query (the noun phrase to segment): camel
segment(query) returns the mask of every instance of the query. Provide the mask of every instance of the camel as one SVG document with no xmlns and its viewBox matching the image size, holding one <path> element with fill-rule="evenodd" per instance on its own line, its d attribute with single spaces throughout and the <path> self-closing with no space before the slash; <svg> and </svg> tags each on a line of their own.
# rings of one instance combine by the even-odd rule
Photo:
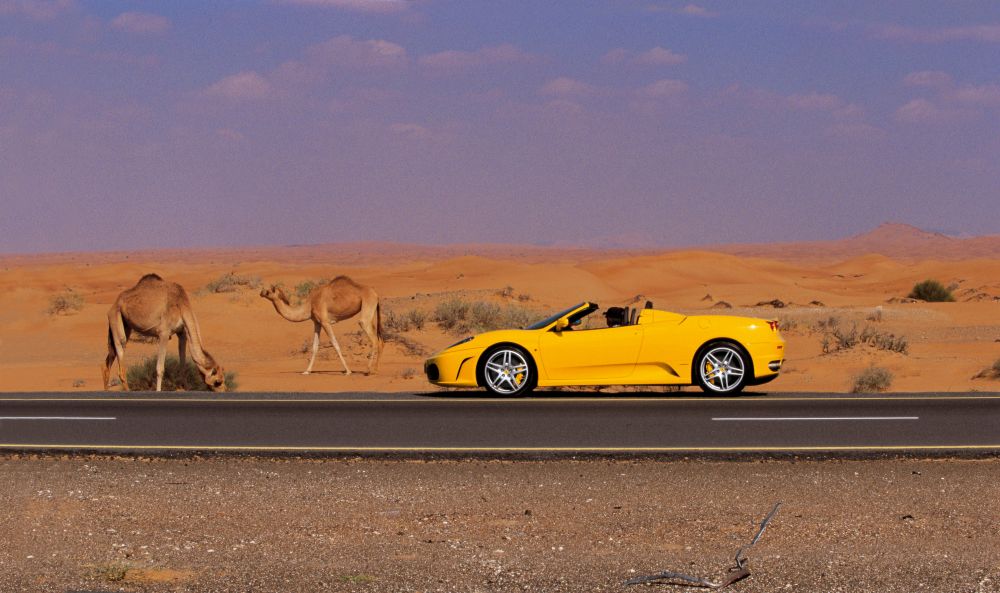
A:
<svg viewBox="0 0 1000 593">
<path fill-rule="evenodd" d="M 135 286 L 120 293 L 108 313 L 108 353 L 102 369 L 105 389 L 110 389 L 109 379 L 112 365 L 117 358 L 121 384 L 125 390 L 129 390 L 124 363 L 124 349 L 132 332 L 159 339 L 156 391 L 161 391 L 165 364 L 167 344 L 172 335 L 178 335 L 180 365 L 184 369 L 186 352 L 189 341 L 192 359 L 203 376 L 206 383 L 212 391 L 225 391 L 224 371 L 203 347 L 198 323 L 185 290 L 179 284 L 165 281 L 157 274 L 145 274 Z"/>
<path fill-rule="evenodd" d="M 338 355 L 347 375 L 351 373 L 333 331 L 332 324 L 350 318 L 360 313 L 359 324 L 372 344 L 372 351 L 369 357 L 368 374 L 375 374 L 384 344 L 382 333 L 378 295 L 372 288 L 358 284 L 346 276 L 338 276 L 328 283 L 315 287 L 299 305 L 293 306 L 282 289 L 276 285 L 263 289 L 259 295 L 271 301 L 277 313 L 288 321 L 297 322 L 312 321 L 314 326 L 313 340 L 311 357 L 307 368 L 302 374 L 307 375 L 311 373 L 319 347 L 321 329 L 325 331 Z"/>
</svg>

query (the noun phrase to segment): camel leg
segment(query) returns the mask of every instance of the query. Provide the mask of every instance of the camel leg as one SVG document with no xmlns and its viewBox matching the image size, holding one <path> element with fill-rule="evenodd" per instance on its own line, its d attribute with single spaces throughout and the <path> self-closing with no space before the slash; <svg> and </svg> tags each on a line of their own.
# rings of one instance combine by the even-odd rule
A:
<svg viewBox="0 0 1000 593">
<path fill-rule="evenodd" d="M 105 377 L 105 388 L 109 388 L 110 372 L 110 367 L 114 359 L 117 359 L 120 382 L 124 391 L 129 391 L 124 362 L 124 348 L 128 338 L 128 334 L 120 314 L 109 315 L 109 352 L 106 358 L 106 369 L 103 373 Z"/>
<path fill-rule="evenodd" d="M 114 345 L 113 344 L 113 337 L 111 332 L 109 329 L 108 342 L 107 346 L 108 348 L 108 352 L 104 363 L 101 368 L 103 380 L 104 389 L 107 390 L 111 387 L 109 386 L 111 368 L 117 358 L 117 353 Z"/>
<path fill-rule="evenodd" d="M 372 346 L 372 350 L 369 356 L 368 375 L 374 374 L 381 354 L 381 340 L 378 339 L 376 327 L 376 318 L 374 310 L 370 311 L 363 311 L 362 318 L 358 323 L 367 336 L 370 341 Z"/>
<path fill-rule="evenodd" d="M 320 344 L 320 340 L 321 324 L 314 322 L 314 331 L 311 357 L 306 370 L 301 374 L 306 375 L 310 374 L 314 364 Z"/>
<path fill-rule="evenodd" d="M 345 375 L 350 375 L 351 372 L 342 354 L 341 349 L 334 335 L 332 327 L 329 321 L 324 321 L 323 326 L 345 369 Z"/>
<path fill-rule="evenodd" d="M 182 331 L 177 334 L 178 340 L 178 355 L 180 372 L 182 377 L 187 377 L 186 368 L 187 335 L 183 329 Z M 178 386 L 176 390 L 181 390 L 190 389 L 190 385 L 185 384 L 184 386 Z"/>
<path fill-rule="evenodd" d="M 157 374 L 156 391 L 160 392 L 162 388 L 162 381 L 164 373 L 168 337 L 161 336 L 160 335 L 156 368 Z"/>
</svg>

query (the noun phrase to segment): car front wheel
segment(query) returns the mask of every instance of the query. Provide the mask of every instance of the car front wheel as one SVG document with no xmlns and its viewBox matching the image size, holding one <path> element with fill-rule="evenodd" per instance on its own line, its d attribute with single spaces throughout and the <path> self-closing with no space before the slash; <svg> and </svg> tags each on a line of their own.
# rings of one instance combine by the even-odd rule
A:
<svg viewBox="0 0 1000 593">
<path fill-rule="evenodd" d="M 536 372 L 532 361 L 525 351 L 515 346 L 502 346 L 489 351 L 485 355 L 485 362 L 482 368 L 481 384 L 493 395 L 511 397 L 522 396 L 532 391 L 537 381 Z"/>
<path fill-rule="evenodd" d="M 697 357 L 696 379 L 699 386 L 705 392 L 717 394 L 729 394 L 738 393 L 746 386 L 751 367 L 748 357 L 741 348 L 726 342 L 715 342 L 706 347 Z"/>
</svg>

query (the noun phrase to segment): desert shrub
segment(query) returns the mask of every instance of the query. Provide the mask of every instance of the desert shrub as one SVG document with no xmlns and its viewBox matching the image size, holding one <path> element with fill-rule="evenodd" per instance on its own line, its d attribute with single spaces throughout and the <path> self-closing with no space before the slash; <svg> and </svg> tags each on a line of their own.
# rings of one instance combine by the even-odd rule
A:
<svg viewBox="0 0 1000 593">
<path fill-rule="evenodd" d="M 826 331 L 821 342 L 823 352 L 828 353 L 851 349 L 862 344 L 868 344 L 877 349 L 904 354 L 908 354 L 908 341 L 905 337 L 878 330 L 870 326 L 865 326 L 860 332 L 855 324 L 848 329 L 837 326 Z"/>
<path fill-rule="evenodd" d="M 887 391 L 891 385 L 894 377 L 890 371 L 882 367 L 869 366 L 854 377 L 852 389 L 852 393 L 874 393 Z"/>
<path fill-rule="evenodd" d="M 835 316 L 830 316 L 824 319 L 820 319 L 814 324 L 813 329 L 815 331 L 830 331 L 840 326 L 840 318 Z"/>
<path fill-rule="evenodd" d="M 782 331 L 786 331 L 790 332 L 795 331 L 798 327 L 799 323 L 796 319 L 785 316 L 780 316 L 777 318 L 779 325 L 779 329 Z"/>
<path fill-rule="evenodd" d="M 306 280 L 297 284 L 294 288 L 294 294 L 296 299 L 300 301 L 308 296 L 316 287 L 324 283 L 320 280 Z"/>
<path fill-rule="evenodd" d="M 971 378 L 976 379 L 1000 379 L 1000 359 L 997 359 L 991 366 L 984 369 Z"/>
<path fill-rule="evenodd" d="M 521 328 L 533 322 L 537 314 L 518 306 L 512 305 L 502 306 L 492 303 L 479 301 L 470 303 L 456 298 L 441 302 L 436 308 L 433 319 L 443 329 L 457 334 L 476 333 L 500 329 Z"/>
<path fill-rule="evenodd" d="M 234 292 L 242 288 L 254 289 L 259 287 L 262 283 L 260 276 L 238 275 L 230 271 L 205 285 L 204 291 L 212 293 L 225 293 Z"/>
<path fill-rule="evenodd" d="M 498 297 L 505 298 L 513 298 L 515 291 L 512 286 L 508 285 L 496 293 Z"/>
<path fill-rule="evenodd" d="M 383 327 L 391 331 L 398 332 L 406 332 L 413 329 L 420 330 L 424 328 L 427 318 L 427 312 L 414 309 L 401 314 L 397 314 L 393 311 L 389 310 L 384 313 L 382 321 Z"/>
<path fill-rule="evenodd" d="M 82 295 L 70 288 L 68 288 L 57 294 L 52 296 L 49 302 L 49 307 L 47 311 L 50 315 L 70 315 L 78 312 L 83 309 L 84 300 Z"/>
<path fill-rule="evenodd" d="M 950 290 L 936 280 L 929 279 L 915 285 L 909 294 L 908 298 L 920 299 L 929 302 L 954 302 L 954 297 L 951 290 Z"/>
<path fill-rule="evenodd" d="M 878 306 L 865 318 L 869 321 L 877 323 L 883 321 L 883 310 L 881 306 Z"/>
<path fill-rule="evenodd" d="M 180 389 L 192 391 L 210 391 L 200 372 L 194 363 L 188 357 L 184 368 L 180 367 L 179 359 L 175 356 L 166 356 L 162 390 L 169 391 Z M 137 364 L 128 367 L 126 374 L 130 389 L 147 391 L 156 389 L 156 357 L 150 357 Z M 225 383 L 227 391 L 233 391 L 237 390 L 236 374 L 232 371 L 225 371 Z"/>
</svg>

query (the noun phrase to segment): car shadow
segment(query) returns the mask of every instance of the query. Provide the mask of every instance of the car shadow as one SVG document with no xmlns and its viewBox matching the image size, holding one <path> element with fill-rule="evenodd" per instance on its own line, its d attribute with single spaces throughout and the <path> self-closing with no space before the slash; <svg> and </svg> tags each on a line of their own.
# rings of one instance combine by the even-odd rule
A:
<svg viewBox="0 0 1000 593">
<path fill-rule="evenodd" d="M 614 399 L 618 398 L 641 399 L 679 399 L 702 398 L 707 400 L 721 397 L 751 399 L 767 396 L 770 392 L 745 391 L 735 395 L 719 396 L 697 391 L 672 391 L 666 392 L 656 391 L 605 392 L 594 390 L 574 390 L 570 391 L 551 389 L 553 390 L 536 391 L 526 397 L 508 397 L 494 396 L 483 390 L 445 390 L 425 392 L 414 392 L 413 396 L 441 399 L 467 399 L 471 398 L 507 400 L 542 399 Z"/>
</svg>

